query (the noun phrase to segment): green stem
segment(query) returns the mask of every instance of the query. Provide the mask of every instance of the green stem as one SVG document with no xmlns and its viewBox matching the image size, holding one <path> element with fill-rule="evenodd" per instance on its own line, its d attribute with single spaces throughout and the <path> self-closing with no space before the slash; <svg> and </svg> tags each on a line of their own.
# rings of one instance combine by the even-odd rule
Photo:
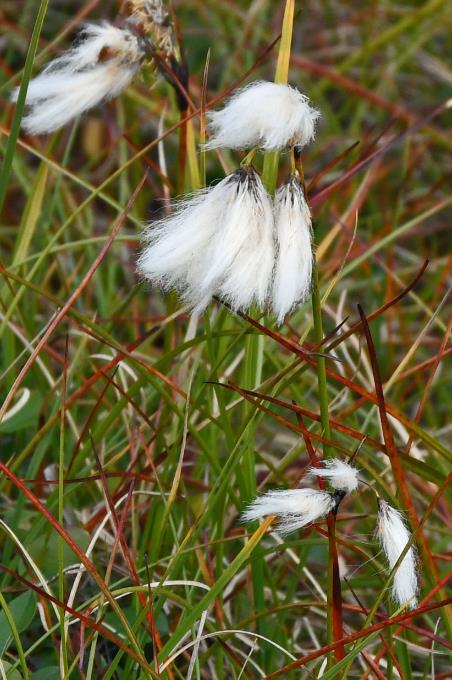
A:
<svg viewBox="0 0 452 680">
<path fill-rule="evenodd" d="M 29 81 L 32 74 L 33 64 L 38 46 L 39 38 L 47 10 L 49 0 L 42 0 L 39 7 L 30 42 L 27 55 L 15 111 L 0 173 L 0 213 L 2 209 L 8 185 L 9 177 L 12 166 L 16 146 L 20 131 L 20 127 L 22 116 L 25 106 L 26 95 Z"/>
<path fill-rule="evenodd" d="M 244 419 L 248 424 L 244 443 L 243 464 L 243 482 L 242 487 L 245 496 L 244 501 L 248 503 L 255 499 L 257 491 L 255 461 L 255 433 L 254 414 L 253 407 L 248 403 L 244 403 Z M 257 335 L 251 335 L 246 337 L 245 360 L 243 378 L 245 385 L 250 389 L 255 389 L 261 380 L 262 374 L 263 350 L 263 336 Z M 255 550 L 254 558 L 251 567 L 253 594 L 256 613 L 262 613 L 266 610 L 264 588 L 265 584 L 264 571 L 264 557 L 259 546 Z M 258 619 L 257 628 L 260 635 L 269 636 L 268 621 L 263 617 Z M 258 527 L 258 521 L 248 527 L 253 533 Z M 266 663 L 264 656 L 261 662 Z"/>
<path fill-rule="evenodd" d="M 63 386 L 61 398 L 60 434 L 59 451 L 58 480 L 58 522 L 64 527 L 64 465 L 65 459 L 64 455 L 65 451 L 65 409 L 67 369 L 65 365 L 64 371 Z M 65 602 L 64 583 L 64 550 L 65 542 L 62 536 L 58 536 L 57 551 L 58 573 L 58 595 L 61 602 Z M 65 611 L 61 607 L 60 612 L 60 622 L 61 646 L 60 653 L 61 657 L 60 662 L 60 667 L 66 676 L 68 669 L 68 660 L 66 640 L 65 619 Z M 67 362 L 67 351 L 65 360 Z"/>
<path fill-rule="evenodd" d="M 286 0 L 282 26 L 281 37 L 275 74 L 275 83 L 287 83 L 291 50 L 295 4 L 295 0 Z M 244 408 L 244 418 L 248 419 L 248 423 L 243 460 L 245 476 L 244 485 L 249 500 L 256 496 L 255 452 L 255 426 L 253 422 L 254 413 L 247 404 Z M 264 336 L 251 336 L 247 338 L 245 354 L 245 362 L 244 377 L 246 385 L 253 390 L 261 381 L 264 350 Z M 258 548 L 251 567 L 255 607 L 257 613 L 265 611 L 264 578 L 264 569 L 265 565 L 263 553 Z M 279 151 L 271 151 L 264 154 L 262 178 L 263 183 L 270 195 L 274 195 L 278 177 Z M 258 632 L 265 636 L 271 636 L 271 632 L 268 628 L 269 622 L 263 617 L 258 619 Z M 256 150 L 252 149 L 244 160 L 245 164 L 250 163 Z M 264 652 L 262 658 L 262 664 L 264 668 L 268 665 L 269 659 Z M 256 529 L 258 525 L 254 525 L 252 529 Z"/>
<path fill-rule="evenodd" d="M 335 524 L 328 523 L 329 540 L 327 582 L 327 641 L 329 645 L 333 641 L 334 635 L 333 627 L 334 577 L 333 549 L 335 544 L 334 528 Z M 322 357 L 318 357 L 317 362 L 317 369 L 318 389 L 322 430 L 322 436 L 331 441 L 331 431 L 329 419 L 329 408 L 325 359 Z M 323 326 L 322 319 L 321 300 L 319 287 L 317 263 L 314 256 L 313 276 L 312 285 L 312 303 L 314 336 L 317 344 L 323 340 Z M 329 458 L 333 456 L 331 449 L 327 444 L 323 442 L 322 446 L 324 458 Z M 328 664 L 331 667 L 334 655 L 330 654 Z"/>
<path fill-rule="evenodd" d="M 274 81 L 281 84 L 287 84 L 288 81 L 293 31 L 293 26 L 295 10 L 295 0 L 286 0 L 281 33 L 281 39 L 279 49 Z M 265 154 L 263 166 L 262 179 L 265 186 L 270 195 L 274 195 L 277 181 L 278 173 L 279 151 L 270 151 Z"/>
<path fill-rule="evenodd" d="M 331 431 L 329 419 L 329 407 L 327 387 L 326 366 L 326 361 L 324 357 L 318 357 L 317 362 L 317 372 L 321 422 L 322 428 L 322 435 L 327 439 L 331 440 Z M 312 300 L 313 322 L 314 336 L 317 344 L 323 340 L 323 330 L 321 304 L 321 300 L 318 279 L 318 273 L 317 264 L 314 257 L 312 289 Z M 323 442 L 323 452 L 324 458 L 328 458 L 333 457 L 330 446 Z"/>
<path fill-rule="evenodd" d="M 273 196 L 275 192 L 278 174 L 279 151 L 270 151 L 265 154 L 263 165 L 262 180 L 264 185 L 270 195 Z"/>
</svg>

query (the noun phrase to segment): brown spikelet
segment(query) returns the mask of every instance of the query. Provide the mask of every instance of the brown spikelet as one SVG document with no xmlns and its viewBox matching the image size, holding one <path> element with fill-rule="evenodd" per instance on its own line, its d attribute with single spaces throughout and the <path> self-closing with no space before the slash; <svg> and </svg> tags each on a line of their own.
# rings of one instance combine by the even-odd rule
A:
<svg viewBox="0 0 452 680">
<path fill-rule="evenodd" d="M 167 60 L 178 59 L 179 51 L 175 32 L 171 16 L 162 0 L 129 0 L 127 7 L 130 18 L 142 29 L 145 36 L 152 41 L 155 48 L 160 54 L 161 58 Z"/>
</svg>

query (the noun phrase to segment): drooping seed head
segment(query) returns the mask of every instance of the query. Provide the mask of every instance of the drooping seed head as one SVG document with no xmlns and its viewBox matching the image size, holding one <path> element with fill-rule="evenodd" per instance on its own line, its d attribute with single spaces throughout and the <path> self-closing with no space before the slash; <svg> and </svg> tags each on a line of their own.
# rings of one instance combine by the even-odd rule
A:
<svg viewBox="0 0 452 680">
<path fill-rule="evenodd" d="M 142 39 L 127 29 L 121 29 L 105 22 L 101 25 L 87 24 L 82 31 L 73 47 L 48 65 L 43 72 L 31 81 L 28 86 L 26 100 L 30 112 L 22 120 L 23 127 L 31 134 L 43 134 L 51 132 L 63 126 L 76 117 L 103 101 L 117 96 L 128 86 L 139 69 L 145 56 L 145 47 Z M 18 87 L 10 97 L 16 102 L 18 95 Z"/>
<path fill-rule="evenodd" d="M 278 528 L 282 534 L 287 534 L 302 528 L 326 516 L 335 506 L 335 500 L 332 494 L 325 491 L 305 488 L 292 490 L 270 491 L 255 499 L 242 514 L 242 520 L 246 523 L 266 516 L 275 515 L 279 518 Z"/>
<path fill-rule="evenodd" d="M 276 193 L 274 207 L 276 242 L 277 250 L 271 299 L 271 305 L 279 324 L 283 323 L 285 317 L 296 305 L 305 301 L 309 296 L 311 285 L 313 263 L 311 214 L 298 176 L 292 175 L 289 179 Z"/>
<path fill-rule="evenodd" d="M 273 238 L 273 218 L 270 200 L 259 176 L 252 167 L 239 169 L 215 185 L 204 191 L 198 192 L 177 204 L 171 216 L 149 226 L 145 236 L 147 244 L 139 260 L 139 268 L 145 278 L 167 289 L 173 288 L 198 311 L 202 310 L 213 295 L 221 297 L 235 310 L 246 309 L 254 302 L 261 305 L 265 303 L 270 284 L 274 261 Z"/>
<path fill-rule="evenodd" d="M 410 534 L 401 513 L 384 500 L 380 500 L 377 519 L 377 537 L 386 556 L 390 569 L 393 569 L 410 539 Z M 405 605 L 414 609 L 417 605 L 418 578 L 417 574 L 415 549 L 411 546 L 406 553 L 393 576 L 392 589 L 392 596 L 400 606 Z"/>
</svg>

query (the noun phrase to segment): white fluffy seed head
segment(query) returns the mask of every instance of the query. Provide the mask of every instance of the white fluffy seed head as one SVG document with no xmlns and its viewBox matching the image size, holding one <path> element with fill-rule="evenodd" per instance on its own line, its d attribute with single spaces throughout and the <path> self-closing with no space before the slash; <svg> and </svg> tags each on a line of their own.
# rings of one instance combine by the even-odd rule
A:
<svg viewBox="0 0 452 680">
<path fill-rule="evenodd" d="M 303 488 L 294 490 L 270 491 L 254 500 L 242 514 L 242 521 L 247 522 L 271 515 L 277 515 L 279 519 L 278 529 L 284 534 L 290 533 L 326 516 L 335 506 L 335 500 L 332 494 L 321 490 Z"/>
<path fill-rule="evenodd" d="M 138 70 L 145 55 L 143 41 L 129 30 L 119 28 L 107 23 L 99 25 L 87 24 L 80 34 L 76 45 L 48 65 L 43 72 L 30 82 L 27 90 L 26 103 L 29 107 L 29 112 L 22 120 L 23 127 L 31 134 L 42 134 L 51 132 L 61 127 L 74 118 L 100 103 L 119 95 L 130 83 Z M 12 94 L 12 100 L 17 102 L 18 88 Z"/>
<path fill-rule="evenodd" d="M 323 463 L 318 467 L 311 467 L 307 470 L 309 475 L 319 477 L 328 480 L 334 489 L 348 493 L 352 493 L 358 487 L 359 481 L 358 476 L 359 470 L 346 462 L 338 459 L 328 459 L 321 462 Z"/>
<path fill-rule="evenodd" d="M 294 175 L 276 192 L 274 208 L 277 251 L 271 300 L 273 311 L 277 317 L 277 321 L 280 325 L 286 316 L 294 307 L 298 303 L 304 302 L 308 297 L 311 286 L 313 260 L 312 245 L 312 230 L 311 215 L 298 177 Z"/>
<path fill-rule="evenodd" d="M 238 91 L 229 99 L 224 109 L 207 113 L 210 139 L 206 146 L 207 149 L 222 148 L 241 149 L 259 147 L 266 150 L 281 149 L 294 145 L 303 146 L 312 141 L 315 135 L 315 126 L 320 113 L 309 105 L 309 99 L 294 87 L 265 81 L 257 81 Z"/>
<path fill-rule="evenodd" d="M 270 284 L 274 260 L 273 235 L 273 219 L 270 200 L 257 173 L 251 167 L 238 170 L 207 190 L 197 193 L 176 205 L 175 211 L 170 217 L 150 225 L 145 234 L 146 245 L 139 260 L 138 267 L 145 278 L 165 289 L 174 289 L 198 311 L 202 310 L 214 294 L 222 297 L 235 310 L 248 308 L 253 302 L 264 304 Z"/>
<path fill-rule="evenodd" d="M 183 294 L 187 291 L 191 280 L 199 266 L 202 254 L 206 249 L 215 230 L 215 223 L 211 218 L 214 213 L 217 217 L 220 204 L 216 197 L 220 194 L 230 195 L 224 180 L 208 190 L 199 191 L 175 203 L 170 216 L 150 224 L 143 234 L 144 247 L 138 262 L 138 269 L 143 277 L 166 290 L 174 289 Z"/>
<path fill-rule="evenodd" d="M 206 254 L 205 268 L 199 281 L 200 289 L 207 292 L 211 288 L 235 310 L 246 310 L 255 302 L 261 306 L 265 304 L 269 288 L 274 263 L 273 218 L 271 202 L 259 176 L 252 168 L 243 168 L 234 173 L 232 182 L 236 185 L 236 194 L 230 206 L 226 206 L 222 222 L 210 244 Z"/>
<path fill-rule="evenodd" d="M 385 554 L 390 568 L 392 570 L 410 539 L 410 535 L 402 515 L 384 500 L 380 500 L 377 521 L 377 536 Z M 405 604 L 411 608 L 415 608 L 417 604 L 418 579 L 417 574 L 415 549 L 410 547 L 394 574 L 392 585 L 392 594 L 395 601 L 401 606 Z"/>
</svg>

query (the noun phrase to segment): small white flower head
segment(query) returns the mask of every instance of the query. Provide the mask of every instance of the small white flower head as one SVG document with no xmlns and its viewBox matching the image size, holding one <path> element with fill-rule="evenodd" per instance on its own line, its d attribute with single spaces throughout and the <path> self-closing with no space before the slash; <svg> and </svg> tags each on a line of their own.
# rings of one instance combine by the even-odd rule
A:
<svg viewBox="0 0 452 680">
<path fill-rule="evenodd" d="M 320 116 L 319 112 L 310 106 L 308 97 L 295 88 L 287 85 L 258 80 L 235 93 L 221 110 L 207 113 L 208 124 L 211 137 L 206 146 L 207 149 L 221 148 L 242 149 L 257 147 L 267 150 L 283 149 L 290 146 L 304 146 L 314 139 L 316 122 Z"/>
<path fill-rule="evenodd" d="M 87 24 L 71 49 L 50 63 L 39 76 L 30 81 L 25 102 L 31 108 L 21 123 L 30 134 L 42 134 L 51 132 L 63 126 L 74 118 L 103 101 L 116 97 L 129 85 L 139 68 L 145 56 L 144 41 L 129 30 L 119 28 L 107 23 L 99 25 Z M 12 94 L 12 100 L 17 102 L 18 88 Z"/>
<path fill-rule="evenodd" d="M 310 293 L 313 261 L 312 244 L 312 227 L 310 211 L 304 195 L 303 189 L 297 176 L 293 174 L 287 183 L 280 187 L 275 196 L 274 209 L 277 246 L 277 252 L 271 303 L 279 325 L 283 322 L 285 317 L 294 307 L 298 303 L 304 302 Z"/>
<path fill-rule="evenodd" d="M 259 176 L 252 167 L 239 169 L 209 189 L 198 192 L 176 205 L 175 211 L 170 217 L 150 225 L 145 234 L 146 245 L 139 260 L 138 267 L 146 279 L 167 289 L 176 289 L 185 301 L 189 302 L 197 311 L 202 311 L 214 294 L 220 296 L 235 310 L 245 310 L 253 303 L 264 304 L 269 290 L 274 262 L 273 229 L 273 218 L 270 200 Z"/>
<path fill-rule="evenodd" d="M 283 534 L 288 534 L 306 526 L 324 517 L 331 511 L 335 511 L 337 504 L 335 497 L 326 491 L 303 488 L 294 490 L 270 491 L 254 500 L 242 514 L 242 520 L 247 522 L 271 515 L 277 515 L 279 519 L 278 529 Z"/>
<path fill-rule="evenodd" d="M 334 489 L 345 492 L 347 494 L 351 493 L 357 489 L 359 482 L 358 476 L 359 470 L 346 462 L 335 458 L 322 461 L 321 467 L 311 467 L 307 470 L 309 475 L 319 477 L 323 479 L 328 480 Z"/>
<path fill-rule="evenodd" d="M 410 535 L 402 515 L 384 500 L 379 500 L 379 507 L 377 521 L 377 536 L 385 554 L 390 568 L 392 570 L 410 539 Z M 415 608 L 417 604 L 418 579 L 417 574 L 415 549 L 410 547 L 394 574 L 392 585 L 392 594 L 395 601 L 401 606 L 406 604 L 411 608 Z"/>
</svg>

